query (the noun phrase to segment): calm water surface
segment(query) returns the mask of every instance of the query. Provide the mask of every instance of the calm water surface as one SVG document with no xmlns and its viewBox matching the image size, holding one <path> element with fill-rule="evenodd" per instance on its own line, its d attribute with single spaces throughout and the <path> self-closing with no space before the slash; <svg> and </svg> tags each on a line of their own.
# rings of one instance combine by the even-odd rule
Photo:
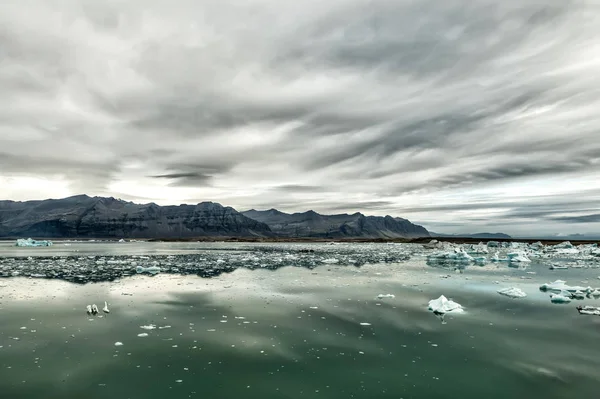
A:
<svg viewBox="0 0 600 399">
<path fill-rule="evenodd" d="M 600 374 L 600 317 L 579 316 L 573 303 L 563 306 L 550 304 L 547 294 L 538 291 L 539 284 L 561 277 L 576 285 L 584 280 L 600 286 L 599 269 L 566 270 L 556 273 L 539 264 L 523 270 L 494 266 L 475 268 L 443 278 L 449 272 L 428 267 L 420 257 L 402 263 L 366 265 L 360 268 L 325 264 L 314 269 L 287 266 L 274 271 L 241 269 L 209 279 L 195 276 L 160 275 L 127 277 L 114 282 L 81 285 L 55 280 L 16 278 L 0 279 L 0 390 L 2 398 L 242 398 L 536 398 L 597 397 Z M 114 244 L 75 244 L 65 247 L 19 250 L 18 256 L 60 251 L 113 255 L 167 253 L 199 250 L 192 244 L 136 244 L 118 246 Z M 467 313 L 446 318 L 446 325 L 426 310 L 428 301 L 443 294 L 466 306 Z M 519 286 L 529 297 L 514 301 L 496 294 L 497 288 Z M 95 303 L 102 308 L 106 299 L 112 312 L 95 317 L 86 315 L 85 305 Z M 15 256 L 16 248 L 0 247 L 0 256 Z M 395 294 L 395 298 L 376 300 L 378 294 Z M 600 306 L 600 301 L 588 300 L 578 303 Z M 139 328 L 155 324 L 156 330 Z"/>
</svg>

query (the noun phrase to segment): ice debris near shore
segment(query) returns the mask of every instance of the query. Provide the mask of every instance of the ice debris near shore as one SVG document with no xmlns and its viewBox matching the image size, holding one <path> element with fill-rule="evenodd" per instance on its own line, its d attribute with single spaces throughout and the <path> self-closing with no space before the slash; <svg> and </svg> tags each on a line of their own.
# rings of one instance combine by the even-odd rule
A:
<svg viewBox="0 0 600 399">
<path fill-rule="evenodd" d="M 50 241 L 42 240 L 41 241 L 30 239 L 32 238 L 29 238 L 25 239 L 18 239 L 16 242 L 15 246 L 18 247 L 48 247 L 53 245 L 54 244 Z"/>
<path fill-rule="evenodd" d="M 509 287 L 511 288 L 506 288 L 498 290 L 497 292 L 501 295 L 506 296 L 510 298 L 516 299 L 517 298 L 523 298 L 527 296 L 525 292 L 524 293 L 521 289 L 514 287 Z"/>
<path fill-rule="evenodd" d="M 443 295 L 436 299 L 430 300 L 428 306 L 429 310 L 433 312 L 434 314 L 438 314 L 442 315 L 448 313 L 460 313 L 464 312 L 464 308 L 458 303 L 448 299 Z"/>
<path fill-rule="evenodd" d="M 212 251 L 209 245 L 198 245 L 198 253 L 131 255 L 97 255 L 83 256 L 79 254 L 55 256 L 38 256 L 30 258 L 26 256 L 0 257 L 0 277 L 22 277 L 60 279 L 82 284 L 90 282 L 113 281 L 120 278 L 138 274 L 138 265 L 143 274 L 150 272 L 152 267 L 160 268 L 160 274 L 195 275 L 206 278 L 214 277 L 241 268 L 252 270 L 257 269 L 275 270 L 284 267 L 299 267 L 309 269 L 321 267 L 360 267 L 367 264 L 397 264 L 409 260 L 413 254 L 423 253 L 422 245 L 418 244 L 399 244 L 391 245 L 376 243 L 366 243 L 358 245 L 353 243 L 341 243 L 334 246 L 310 244 L 271 244 L 257 245 L 253 243 L 236 243 L 229 245 L 222 245 L 219 251 Z M 321 261 L 336 258 L 338 263 L 329 265 Z"/>
</svg>

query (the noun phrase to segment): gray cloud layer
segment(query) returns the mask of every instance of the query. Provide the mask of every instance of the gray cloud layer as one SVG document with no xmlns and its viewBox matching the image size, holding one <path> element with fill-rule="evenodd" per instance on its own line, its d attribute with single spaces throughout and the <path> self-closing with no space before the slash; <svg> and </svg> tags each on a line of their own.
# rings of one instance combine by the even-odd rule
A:
<svg viewBox="0 0 600 399">
<path fill-rule="evenodd" d="M 472 0 L 304 0 L 220 0 L 171 2 L 151 0 L 85 2 L 73 0 L 7 1 L 0 3 L 0 139 L 0 191 L 8 198 L 21 199 L 84 193 L 169 203 L 212 199 L 241 209 L 276 207 L 290 212 L 310 208 L 323 212 L 360 211 L 406 217 L 443 232 L 501 229 L 507 233 L 600 231 L 600 135 L 600 8 L 596 1 Z"/>
</svg>

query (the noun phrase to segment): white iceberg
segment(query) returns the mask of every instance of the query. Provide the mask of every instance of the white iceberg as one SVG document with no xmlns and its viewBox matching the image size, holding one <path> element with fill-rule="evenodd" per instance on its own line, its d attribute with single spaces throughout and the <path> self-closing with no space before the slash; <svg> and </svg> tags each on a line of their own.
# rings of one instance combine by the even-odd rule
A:
<svg viewBox="0 0 600 399">
<path fill-rule="evenodd" d="M 531 261 L 524 253 L 520 252 L 515 252 L 511 253 L 508 253 L 507 255 L 509 262 L 513 263 L 514 262 L 520 262 L 522 263 L 531 262 Z"/>
<path fill-rule="evenodd" d="M 395 298 L 395 295 L 391 294 L 380 294 L 376 297 L 379 299 L 390 298 Z"/>
<path fill-rule="evenodd" d="M 464 312 L 463 306 L 451 300 L 449 300 L 442 294 L 438 299 L 430 300 L 429 303 L 429 310 L 437 314 L 456 313 L 460 313 Z"/>
<path fill-rule="evenodd" d="M 511 288 L 506 288 L 498 290 L 497 292 L 501 295 L 503 295 L 512 298 L 523 298 L 527 296 L 525 292 L 524 293 L 521 289 L 514 287 L 509 287 Z"/>
<path fill-rule="evenodd" d="M 586 293 L 590 293 L 594 290 L 590 287 L 570 286 L 566 285 L 566 281 L 561 280 L 557 280 L 551 283 L 545 283 L 538 288 L 542 291 L 549 291 L 559 293 L 563 291 L 572 292 L 581 291 Z"/>
<path fill-rule="evenodd" d="M 39 241 L 30 238 L 26 239 L 18 239 L 15 245 L 15 246 L 20 247 L 48 247 L 53 245 L 54 244 L 50 241 L 44 241 L 46 240 Z"/>
<path fill-rule="evenodd" d="M 568 241 L 566 241 L 559 244 L 553 246 L 554 249 L 569 249 L 573 248 L 573 245 Z"/>
</svg>

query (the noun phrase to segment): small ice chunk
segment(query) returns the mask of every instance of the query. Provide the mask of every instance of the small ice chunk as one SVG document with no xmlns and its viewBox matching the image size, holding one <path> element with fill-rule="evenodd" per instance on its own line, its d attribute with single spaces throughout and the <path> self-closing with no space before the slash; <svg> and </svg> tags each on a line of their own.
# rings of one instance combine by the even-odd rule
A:
<svg viewBox="0 0 600 399">
<path fill-rule="evenodd" d="M 523 298 L 527 296 L 525 292 L 524 293 L 521 289 L 514 287 L 509 287 L 511 288 L 506 288 L 498 290 L 497 292 L 501 295 L 503 295 L 512 298 Z"/>
<path fill-rule="evenodd" d="M 454 313 L 460 313 L 464 311 L 463 306 L 451 300 L 449 300 L 442 294 L 438 299 L 430 300 L 429 303 L 429 310 L 430 310 L 437 314 Z"/>
<path fill-rule="evenodd" d="M 361 322 L 360 325 L 363 326 L 371 326 L 371 323 L 363 322 Z"/>
<path fill-rule="evenodd" d="M 147 333 L 141 333 L 136 336 L 140 337 L 147 337 L 150 335 Z"/>
<path fill-rule="evenodd" d="M 93 304 L 91 306 L 93 316 L 94 315 L 98 314 L 98 309 L 97 305 Z"/>
<path fill-rule="evenodd" d="M 123 343 L 121 342 L 115 342 L 115 344 L 113 345 L 118 346 L 123 346 Z"/>
<path fill-rule="evenodd" d="M 339 260 L 335 258 L 328 258 L 330 259 L 326 259 L 322 260 L 322 263 L 331 264 L 335 264 L 339 263 Z"/>
<path fill-rule="evenodd" d="M 86 307 L 86 311 L 88 315 L 91 315 L 92 313 L 92 307 L 91 305 L 87 305 Z"/>
<path fill-rule="evenodd" d="M 156 325 L 150 324 L 149 325 L 145 325 L 139 327 L 142 329 L 147 330 L 152 330 L 156 329 Z"/>
<path fill-rule="evenodd" d="M 569 303 L 571 302 L 571 298 L 569 297 L 567 293 L 563 293 L 565 294 L 554 294 L 550 295 L 551 301 L 553 303 Z"/>
<path fill-rule="evenodd" d="M 551 264 L 549 268 L 551 270 L 563 270 L 568 269 L 568 266 L 564 265 Z"/>
<path fill-rule="evenodd" d="M 108 305 L 106 301 L 104 303 L 103 312 L 108 313 L 111 311 L 108 309 Z"/>
<path fill-rule="evenodd" d="M 395 298 L 395 295 L 391 294 L 380 294 L 376 297 L 379 299 L 390 298 Z"/>
</svg>

